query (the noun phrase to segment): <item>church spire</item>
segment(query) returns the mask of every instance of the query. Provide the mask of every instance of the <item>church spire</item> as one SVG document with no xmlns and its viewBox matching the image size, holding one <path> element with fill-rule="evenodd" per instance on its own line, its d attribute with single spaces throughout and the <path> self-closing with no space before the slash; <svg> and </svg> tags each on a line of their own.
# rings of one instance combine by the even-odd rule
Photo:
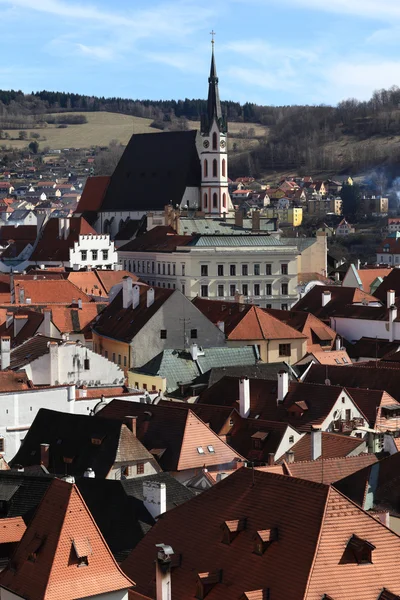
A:
<svg viewBox="0 0 400 600">
<path fill-rule="evenodd" d="M 214 52 L 214 46 L 215 42 L 214 40 L 215 32 L 211 31 L 212 39 L 212 55 L 211 60 L 210 75 L 208 79 L 209 85 L 207 105 L 207 113 L 202 115 L 201 124 L 201 132 L 206 135 L 208 134 L 215 119 L 221 133 L 226 133 L 227 129 L 226 119 L 222 112 L 218 87 L 218 78 L 216 68 Z"/>
</svg>

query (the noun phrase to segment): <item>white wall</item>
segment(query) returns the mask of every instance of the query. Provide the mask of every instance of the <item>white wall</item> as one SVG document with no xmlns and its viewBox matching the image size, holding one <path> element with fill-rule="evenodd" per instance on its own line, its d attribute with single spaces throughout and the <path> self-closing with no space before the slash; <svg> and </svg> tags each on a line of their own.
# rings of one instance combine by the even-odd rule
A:
<svg viewBox="0 0 400 600">
<path fill-rule="evenodd" d="M 372 338 L 386 339 L 389 340 L 388 321 L 376 321 L 363 319 L 334 317 L 330 319 L 331 323 L 330 326 L 341 336 L 350 342 L 356 341 L 365 336 Z M 394 322 L 394 339 L 400 339 L 400 322 Z"/>
<path fill-rule="evenodd" d="M 333 431 L 333 423 L 335 420 L 342 419 L 344 420 L 346 417 L 346 410 L 349 409 L 351 410 L 351 414 L 350 419 L 354 419 L 356 417 L 360 417 L 364 418 L 363 414 L 359 410 L 352 400 L 345 391 L 342 391 L 338 399 L 329 414 L 323 422 L 321 426 L 323 431 Z M 334 418 L 333 414 L 334 415 L 337 410 L 340 413 L 338 417 Z M 367 427 L 370 423 L 366 423 Z M 323 390 L 321 393 L 323 394 Z"/>
<path fill-rule="evenodd" d="M 121 472 L 123 467 L 127 466 L 131 467 L 129 475 L 126 479 L 130 479 L 147 475 L 152 475 L 161 472 L 161 468 L 156 468 L 157 464 L 155 458 L 153 463 L 149 460 L 144 461 L 140 461 L 134 460 L 121 463 L 114 463 L 113 467 L 107 476 L 107 479 L 121 480 Z M 139 463 L 144 463 L 144 472 L 138 475 L 136 471 L 136 465 Z"/>
<path fill-rule="evenodd" d="M 288 426 L 280 443 L 275 454 L 275 461 L 281 457 L 296 443 L 306 434 L 297 432 L 296 430 L 289 426 Z M 289 439 L 292 435 L 294 439 L 294 442 L 290 442 Z"/>
<path fill-rule="evenodd" d="M 63 344 L 50 346 L 50 352 L 40 357 L 23 368 L 35 385 L 56 385 L 60 384 L 95 385 L 120 385 L 124 383 L 125 379 L 124 371 L 121 367 L 102 356 L 83 346 L 72 342 L 67 342 Z M 84 368 L 86 358 L 89 358 L 89 370 Z"/>
<path fill-rule="evenodd" d="M 118 255 L 114 246 L 114 242 L 110 242 L 110 236 L 105 234 L 95 236 L 95 235 L 90 234 L 88 235 L 79 235 L 79 242 L 74 242 L 74 247 L 70 249 L 70 262 L 69 266 L 72 268 L 76 265 L 80 268 L 91 266 L 98 268 L 103 268 L 109 265 L 116 265 L 118 262 Z M 82 257 L 82 252 L 86 252 L 88 257 L 84 261 Z M 107 258 L 103 258 L 103 251 L 107 252 Z M 97 252 L 97 258 L 93 257 L 93 251 Z"/>
</svg>

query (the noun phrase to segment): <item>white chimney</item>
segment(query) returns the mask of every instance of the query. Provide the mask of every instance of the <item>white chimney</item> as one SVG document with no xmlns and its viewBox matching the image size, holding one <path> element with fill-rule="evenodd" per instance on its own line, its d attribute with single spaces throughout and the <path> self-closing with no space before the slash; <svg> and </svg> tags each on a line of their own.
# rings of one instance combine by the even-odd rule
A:
<svg viewBox="0 0 400 600">
<path fill-rule="evenodd" d="M 357 271 L 360 270 L 361 264 L 361 263 L 360 259 L 357 259 L 356 263 L 356 267 Z"/>
<path fill-rule="evenodd" d="M 336 338 L 335 345 L 336 351 L 340 351 L 342 348 L 341 340 L 340 336 L 337 336 Z"/>
<path fill-rule="evenodd" d="M 322 432 L 321 428 L 313 427 L 311 431 L 311 460 L 317 460 L 321 456 L 322 452 Z"/>
<path fill-rule="evenodd" d="M 389 308 L 393 305 L 395 304 L 395 291 L 393 290 L 388 290 L 387 293 L 387 308 Z"/>
<path fill-rule="evenodd" d="M 242 418 L 248 418 L 250 411 L 250 384 L 249 380 L 246 376 L 245 378 L 240 378 L 239 383 L 239 412 Z"/>
<path fill-rule="evenodd" d="M 295 455 L 293 450 L 287 450 L 285 454 L 285 459 L 288 464 L 290 464 L 294 463 L 294 459 Z"/>
<path fill-rule="evenodd" d="M 95 474 L 94 470 L 90 467 L 88 467 L 85 471 L 83 476 L 86 478 L 95 478 Z"/>
<path fill-rule="evenodd" d="M 69 218 L 65 218 L 64 223 L 64 238 L 65 240 L 68 238 L 70 231 L 70 220 Z"/>
<path fill-rule="evenodd" d="M 394 323 L 397 317 L 397 306 L 393 305 L 389 307 L 389 342 L 393 342 L 395 338 L 395 334 L 394 329 L 395 325 Z"/>
<path fill-rule="evenodd" d="M 138 307 L 139 306 L 140 298 L 140 287 L 137 285 L 135 285 L 132 290 L 132 308 L 134 309 Z"/>
<path fill-rule="evenodd" d="M 63 218 L 59 218 L 58 220 L 59 230 L 59 236 L 58 234 L 59 239 L 62 239 L 64 227 L 64 220 Z"/>
<path fill-rule="evenodd" d="M 155 544 L 158 549 L 156 564 L 156 596 L 155 600 L 171 600 L 172 596 L 171 589 L 171 557 L 174 553 L 172 547 L 161 543 L 162 544 Z"/>
<path fill-rule="evenodd" d="M 52 386 L 57 384 L 59 380 L 58 369 L 59 356 L 58 355 L 58 342 L 48 342 L 49 351 L 50 359 L 50 368 L 49 372 L 50 380 L 50 385 Z"/>
<path fill-rule="evenodd" d="M 225 333 L 225 325 L 224 321 L 218 321 L 217 323 L 217 327 L 219 328 L 221 332 Z"/>
<path fill-rule="evenodd" d="M 12 312 L 7 312 L 6 315 L 6 327 L 8 330 L 10 326 L 11 327 L 13 323 L 14 315 Z"/>
<path fill-rule="evenodd" d="M 149 307 L 154 303 L 155 293 L 154 288 L 149 288 L 147 291 L 146 301 L 147 307 Z"/>
<path fill-rule="evenodd" d="M 289 375 L 286 371 L 282 370 L 278 372 L 278 384 L 277 401 L 282 403 L 287 394 L 289 389 Z"/>
<path fill-rule="evenodd" d="M 80 297 L 78 300 L 78 309 L 82 309 L 82 300 Z"/>
<path fill-rule="evenodd" d="M 130 306 L 132 297 L 132 286 L 133 282 L 132 278 L 128 277 L 124 277 L 122 284 L 123 304 L 123 308 L 126 309 Z"/>
<path fill-rule="evenodd" d="M 1 357 L 1 368 L 3 371 L 8 368 L 9 368 L 10 364 L 10 342 L 11 344 L 10 336 L 2 336 L 0 341 Z"/>
<path fill-rule="evenodd" d="M 20 304 L 24 304 L 25 302 L 25 294 L 24 289 L 25 288 L 21 287 L 19 289 L 19 302 Z"/>
<path fill-rule="evenodd" d="M 194 343 L 190 345 L 190 353 L 193 361 L 195 361 L 198 359 L 199 353 L 198 345 Z"/>
<path fill-rule="evenodd" d="M 322 293 L 322 306 L 325 307 L 331 300 L 331 292 L 327 290 Z"/>
<path fill-rule="evenodd" d="M 160 515 L 166 512 L 166 484 L 154 481 L 143 481 L 143 502 L 145 507 L 155 520 L 159 515 Z"/>
<path fill-rule="evenodd" d="M 50 337 L 51 337 L 51 319 L 52 315 L 51 310 L 47 309 L 48 310 L 44 310 L 43 315 L 44 316 L 43 321 L 43 332 L 45 336 Z"/>
</svg>

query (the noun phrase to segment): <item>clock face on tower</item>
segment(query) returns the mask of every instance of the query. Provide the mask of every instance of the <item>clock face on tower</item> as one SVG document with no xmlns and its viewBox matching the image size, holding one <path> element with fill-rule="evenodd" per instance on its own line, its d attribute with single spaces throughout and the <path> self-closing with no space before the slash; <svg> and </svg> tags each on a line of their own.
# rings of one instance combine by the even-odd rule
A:
<svg viewBox="0 0 400 600">
<path fill-rule="evenodd" d="M 210 141 L 206 140 L 203 142 L 203 146 L 206 148 L 210 147 L 209 146 L 209 142 Z"/>
<path fill-rule="evenodd" d="M 225 148 L 226 144 L 227 143 L 223 140 L 221 140 L 220 145 L 221 148 Z"/>
</svg>

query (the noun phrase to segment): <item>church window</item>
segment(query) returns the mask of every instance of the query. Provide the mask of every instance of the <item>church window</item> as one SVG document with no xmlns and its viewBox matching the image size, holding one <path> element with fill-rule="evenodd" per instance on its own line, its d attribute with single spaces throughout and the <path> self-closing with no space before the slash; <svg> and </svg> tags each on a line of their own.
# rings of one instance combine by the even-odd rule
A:
<svg viewBox="0 0 400 600">
<path fill-rule="evenodd" d="M 172 274 L 171 273 L 171 267 L 170 263 L 168 263 L 167 268 L 168 275 Z"/>
<path fill-rule="evenodd" d="M 173 268 L 173 275 L 176 275 L 176 265 L 174 262 L 172 266 Z"/>
<path fill-rule="evenodd" d="M 159 262 L 157 265 L 157 273 L 160 274 L 161 269 L 161 265 Z"/>
<path fill-rule="evenodd" d="M 213 196 L 213 207 L 216 208 L 217 208 L 218 202 L 218 198 L 217 193 L 214 193 Z"/>
<path fill-rule="evenodd" d="M 208 164 L 207 160 L 204 160 L 204 177 L 207 177 L 208 175 Z"/>
<path fill-rule="evenodd" d="M 208 205 L 208 197 L 206 193 L 204 195 L 204 208 L 206 209 Z"/>
<path fill-rule="evenodd" d="M 162 265 L 162 274 L 165 275 L 165 266 L 166 266 L 164 262 Z"/>
<path fill-rule="evenodd" d="M 223 207 L 226 208 L 226 195 L 224 192 L 223 197 Z"/>
<path fill-rule="evenodd" d="M 217 177 L 217 161 L 215 158 L 213 161 L 213 177 Z"/>
<path fill-rule="evenodd" d="M 215 151 L 217 148 L 217 134 L 218 133 L 214 132 L 212 138 L 212 147 Z"/>
<path fill-rule="evenodd" d="M 226 162 L 224 158 L 222 161 L 222 176 L 225 177 L 226 175 Z"/>
</svg>

